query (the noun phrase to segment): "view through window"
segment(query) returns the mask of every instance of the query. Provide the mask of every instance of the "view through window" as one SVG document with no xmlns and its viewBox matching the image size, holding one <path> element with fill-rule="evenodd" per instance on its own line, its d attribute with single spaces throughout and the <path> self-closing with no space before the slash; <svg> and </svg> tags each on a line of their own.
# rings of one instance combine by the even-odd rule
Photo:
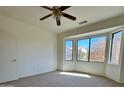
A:
<svg viewBox="0 0 124 93">
<path fill-rule="evenodd" d="M 121 41 L 122 32 L 119 32 L 112 34 L 112 45 L 111 58 L 111 64 L 118 64 L 119 62 L 120 51 Z"/>
<path fill-rule="evenodd" d="M 91 38 L 78 40 L 77 43 L 78 50 L 77 59 L 78 61 L 82 61 L 97 62 L 104 62 L 105 56 L 106 41 L 106 36 L 98 36 L 100 37 L 95 37 Z"/>
<path fill-rule="evenodd" d="M 77 43 L 78 47 L 78 51 L 77 60 L 84 61 L 88 61 L 88 57 L 89 53 L 88 55 L 89 51 L 89 39 L 85 39 L 83 40 L 78 40 Z"/>
<path fill-rule="evenodd" d="M 66 40 L 65 43 L 65 60 L 72 60 L 73 59 L 72 55 L 73 51 L 72 53 L 73 49 L 73 41 L 71 40 Z"/>
<path fill-rule="evenodd" d="M 90 61 L 95 61 L 104 62 L 105 57 L 105 53 L 106 41 L 106 36 L 101 36 L 103 37 L 99 37 L 91 38 L 91 42 L 90 53 Z"/>
</svg>

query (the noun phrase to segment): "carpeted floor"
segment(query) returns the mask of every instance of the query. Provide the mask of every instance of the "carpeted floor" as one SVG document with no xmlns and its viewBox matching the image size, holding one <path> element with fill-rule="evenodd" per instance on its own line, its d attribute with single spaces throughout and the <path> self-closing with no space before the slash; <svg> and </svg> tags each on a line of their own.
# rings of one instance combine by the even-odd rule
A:
<svg viewBox="0 0 124 93">
<path fill-rule="evenodd" d="M 124 84 L 120 84 L 114 81 L 104 77 L 100 76 L 80 73 L 69 72 L 65 72 L 53 71 L 55 72 L 50 72 L 42 74 L 32 76 L 19 79 L 19 80 L 12 81 L 0 84 L 0 87 L 124 87 Z"/>
</svg>

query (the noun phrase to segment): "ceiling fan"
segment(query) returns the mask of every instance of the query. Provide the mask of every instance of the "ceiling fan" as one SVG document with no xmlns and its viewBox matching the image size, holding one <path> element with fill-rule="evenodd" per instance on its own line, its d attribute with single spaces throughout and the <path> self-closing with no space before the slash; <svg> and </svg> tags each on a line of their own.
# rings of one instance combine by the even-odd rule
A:
<svg viewBox="0 0 124 93">
<path fill-rule="evenodd" d="M 46 9 L 51 11 L 53 12 L 39 19 L 42 20 L 43 20 L 51 16 L 54 16 L 56 20 L 57 26 L 60 26 L 61 25 L 60 18 L 62 16 L 74 21 L 76 20 L 76 17 L 73 16 L 65 13 L 63 11 L 69 8 L 71 6 L 59 6 L 61 7 L 57 6 L 53 6 L 52 8 L 45 6 L 39 6 Z"/>
</svg>

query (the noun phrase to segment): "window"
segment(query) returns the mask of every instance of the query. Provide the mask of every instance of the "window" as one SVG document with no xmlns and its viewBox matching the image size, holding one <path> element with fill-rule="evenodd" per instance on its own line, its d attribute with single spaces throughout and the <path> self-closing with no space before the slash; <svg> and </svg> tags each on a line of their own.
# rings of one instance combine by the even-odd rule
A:
<svg viewBox="0 0 124 93">
<path fill-rule="evenodd" d="M 89 53 L 88 55 L 89 51 L 89 39 L 85 39 L 83 40 L 79 40 L 77 41 L 78 47 L 78 53 L 77 60 L 86 61 L 88 61 L 88 57 Z"/>
<path fill-rule="evenodd" d="M 72 57 L 73 53 L 72 50 L 73 52 L 73 41 L 71 40 L 66 40 L 65 43 L 65 60 L 69 61 L 73 60 L 73 55 Z"/>
<path fill-rule="evenodd" d="M 121 41 L 122 32 L 116 32 L 118 33 L 113 33 L 112 36 L 112 42 L 111 55 L 111 64 L 118 64 L 119 62 L 120 51 Z"/>
<path fill-rule="evenodd" d="M 80 61 L 96 62 L 104 62 L 105 56 L 106 41 L 106 36 L 98 36 L 100 37 L 95 37 L 86 39 L 78 40 L 77 43 L 78 51 L 77 56 L 77 60 Z"/>
<path fill-rule="evenodd" d="M 90 50 L 90 61 L 95 61 L 104 62 L 105 57 L 105 53 L 106 41 L 106 36 L 103 36 L 99 37 L 91 38 L 91 42 L 90 45 L 91 43 L 90 47 L 91 45 Z"/>
</svg>

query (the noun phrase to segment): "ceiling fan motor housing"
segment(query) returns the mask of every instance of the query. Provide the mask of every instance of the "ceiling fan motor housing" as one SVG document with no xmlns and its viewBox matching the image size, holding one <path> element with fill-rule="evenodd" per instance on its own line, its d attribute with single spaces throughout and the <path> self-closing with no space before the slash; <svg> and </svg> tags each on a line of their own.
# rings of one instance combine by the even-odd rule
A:
<svg viewBox="0 0 124 93">
<path fill-rule="evenodd" d="M 54 15 L 55 16 L 61 16 L 62 14 L 61 9 L 60 11 L 59 7 L 55 6 L 55 8 L 54 6 L 52 11 Z"/>
</svg>

